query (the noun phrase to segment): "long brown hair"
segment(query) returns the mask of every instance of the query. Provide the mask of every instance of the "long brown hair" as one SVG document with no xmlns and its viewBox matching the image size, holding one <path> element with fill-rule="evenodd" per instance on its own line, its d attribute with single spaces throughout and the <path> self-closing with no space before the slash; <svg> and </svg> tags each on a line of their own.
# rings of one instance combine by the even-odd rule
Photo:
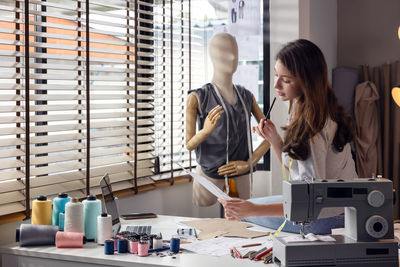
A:
<svg viewBox="0 0 400 267">
<path fill-rule="evenodd" d="M 281 128 L 286 131 L 283 143 L 283 151 L 288 153 L 290 157 L 300 160 L 306 160 L 309 154 L 309 143 L 310 139 L 323 129 L 328 117 L 337 123 L 337 130 L 333 142 L 334 147 L 338 152 L 342 151 L 345 145 L 353 139 L 353 130 L 350 117 L 345 114 L 343 108 L 339 106 L 337 98 L 333 90 L 328 81 L 327 67 L 325 59 L 320 49 L 313 42 L 303 39 L 299 39 L 286 45 L 278 52 L 276 57 L 291 73 L 295 77 L 299 78 L 302 94 L 296 102 L 293 116 L 289 125 Z M 292 102 L 289 108 L 292 109 Z"/>
</svg>

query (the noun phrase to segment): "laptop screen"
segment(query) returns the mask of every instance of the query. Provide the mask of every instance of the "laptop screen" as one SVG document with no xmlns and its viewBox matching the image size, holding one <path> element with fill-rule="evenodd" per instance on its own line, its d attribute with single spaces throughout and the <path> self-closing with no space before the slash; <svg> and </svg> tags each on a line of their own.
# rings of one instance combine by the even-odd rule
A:
<svg viewBox="0 0 400 267">
<path fill-rule="evenodd" d="M 114 225 L 120 222 L 119 218 L 118 207 L 117 207 L 115 199 L 112 193 L 112 189 L 108 175 L 109 174 L 105 174 L 101 180 L 100 183 L 102 194 L 104 201 L 106 212 L 111 215 L 112 219 L 112 224 Z"/>
</svg>

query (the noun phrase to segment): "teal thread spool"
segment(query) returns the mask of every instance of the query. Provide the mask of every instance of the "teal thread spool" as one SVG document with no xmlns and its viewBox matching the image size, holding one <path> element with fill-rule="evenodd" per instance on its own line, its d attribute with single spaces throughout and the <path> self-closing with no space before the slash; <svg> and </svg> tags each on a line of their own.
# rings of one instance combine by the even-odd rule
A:
<svg viewBox="0 0 400 267">
<path fill-rule="evenodd" d="M 86 238 L 90 241 L 94 241 L 97 237 L 97 217 L 102 215 L 101 214 L 102 212 L 101 201 L 95 198 L 97 197 L 93 195 L 89 195 L 86 200 L 83 200 L 84 210 L 84 230 Z"/>
<path fill-rule="evenodd" d="M 65 214 L 65 211 L 61 212 L 59 214 L 59 231 L 64 231 Z"/>
<path fill-rule="evenodd" d="M 67 193 L 60 193 L 57 197 L 53 199 L 53 204 L 52 223 L 54 225 L 59 226 L 59 213 L 64 212 L 66 203 L 70 202 L 71 198 L 69 197 Z"/>
</svg>

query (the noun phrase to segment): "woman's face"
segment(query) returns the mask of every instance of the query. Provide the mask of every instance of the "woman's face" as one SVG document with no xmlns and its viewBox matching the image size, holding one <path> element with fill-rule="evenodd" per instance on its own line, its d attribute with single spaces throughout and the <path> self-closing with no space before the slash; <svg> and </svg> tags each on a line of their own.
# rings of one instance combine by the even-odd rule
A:
<svg viewBox="0 0 400 267">
<path fill-rule="evenodd" d="M 274 87 L 278 95 L 282 101 L 294 100 L 302 95 L 302 91 L 300 85 L 299 79 L 293 76 L 293 74 L 284 66 L 280 60 L 277 60 L 275 66 Z"/>
</svg>

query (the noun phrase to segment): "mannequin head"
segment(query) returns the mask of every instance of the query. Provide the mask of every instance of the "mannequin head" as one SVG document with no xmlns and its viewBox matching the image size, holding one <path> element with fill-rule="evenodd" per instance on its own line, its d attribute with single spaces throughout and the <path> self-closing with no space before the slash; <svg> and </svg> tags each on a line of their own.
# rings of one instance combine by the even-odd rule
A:
<svg viewBox="0 0 400 267">
<path fill-rule="evenodd" d="M 209 42 L 209 53 L 214 69 L 214 74 L 221 75 L 219 74 L 232 75 L 236 71 L 238 64 L 238 47 L 235 38 L 231 35 L 227 33 L 219 33 L 214 35 Z"/>
</svg>

